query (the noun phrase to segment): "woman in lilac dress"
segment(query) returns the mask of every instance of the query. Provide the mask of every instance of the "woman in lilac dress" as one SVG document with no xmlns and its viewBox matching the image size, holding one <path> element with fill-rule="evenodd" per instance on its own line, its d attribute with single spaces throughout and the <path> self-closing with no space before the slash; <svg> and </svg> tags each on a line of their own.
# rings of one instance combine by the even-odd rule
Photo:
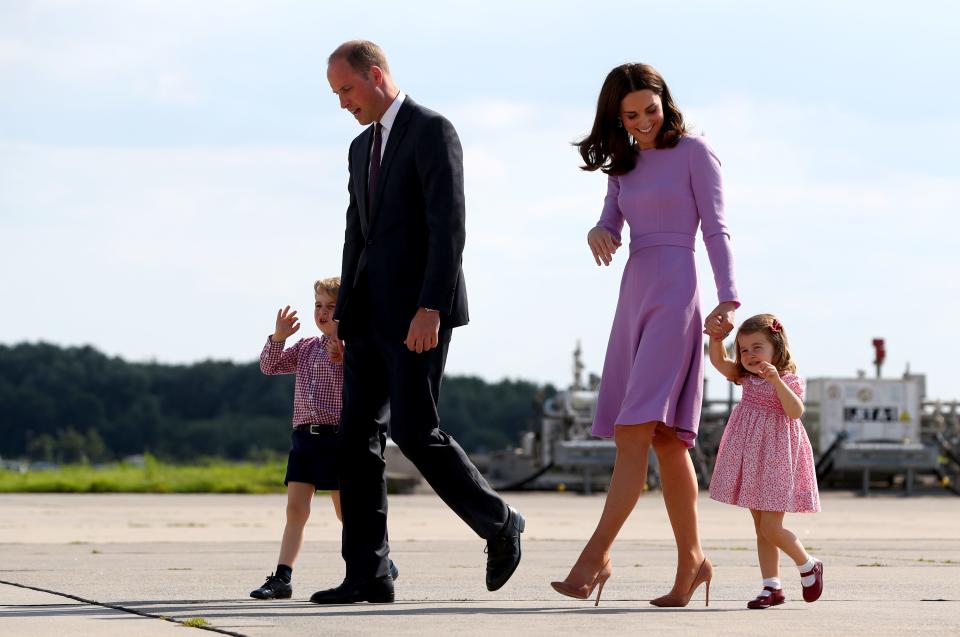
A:
<svg viewBox="0 0 960 637">
<path fill-rule="evenodd" d="M 630 228 L 629 251 L 603 369 L 593 434 L 614 439 L 617 451 L 613 474 L 599 524 L 565 580 L 551 584 L 561 594 L 585 600 L 612 575 L 611 554 L 612 543 L 640 497 L 646 480 L 648 452 L 652 445 L 659 463 L 663 496 L 678 548 L 678 567 L 671 592 L 650 602 L 658 606 L 685 606 L 699 585 L 705 583 L 708 602 L 712 567 L 700 544 L 697 516 L 697 480 L 688 451 L 695 444 L 701 408 L 703 377 L 702 332 L 720 336 L 732 330 L 737 301 L 729 236 L 723 217 L 722 187 L 718 160 L 704 140 L 690 135 L 662 77 L 648 64 L 625 64 L 610 71 L 602 87 L 592 132 L 578 144 L 587 171 L 600 169 L 608 175 L 608 190 L 599 222 L 586 237 L 597 264 L 609 265 L 621 242 L 621 233 L 625 220 Z M 715 279 L 719 304 L 702 322 L 693 246 L 700 225 Z"/>
</svg>

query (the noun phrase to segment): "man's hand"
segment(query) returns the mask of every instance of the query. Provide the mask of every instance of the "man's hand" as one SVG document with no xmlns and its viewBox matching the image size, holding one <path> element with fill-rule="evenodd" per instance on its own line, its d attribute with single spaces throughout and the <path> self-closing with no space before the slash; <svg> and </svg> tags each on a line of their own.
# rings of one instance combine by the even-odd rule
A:
<svg viewBox="0 0 960 637">
<path fill-rule="evenodd" d="M 436 347 L 439 340 L 440 317 L 438 311 L 429 311 L 421 307 L 417 311 L 410 324 L 408 334 L 404 342 L 410 351 L 421 353 L 428 351 Z"/>
<path fill-rule="evenodd" d="M 290 336 L 298 331 L 300 327 L 297 316 L 296 310 L 291 311 L 289 306 L 278 311 L 276 319 L 275 331 L 271 338 L 275 342 L 284 342 Z"/>
</svg>

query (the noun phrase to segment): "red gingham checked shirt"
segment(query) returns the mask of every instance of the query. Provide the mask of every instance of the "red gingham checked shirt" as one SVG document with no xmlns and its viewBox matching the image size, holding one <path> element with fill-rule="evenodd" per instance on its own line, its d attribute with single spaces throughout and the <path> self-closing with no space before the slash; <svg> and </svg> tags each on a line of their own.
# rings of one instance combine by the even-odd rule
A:
<svg viewBox="0 0 960 637">
<path fill-rule="evenodd" d="M 300 339 L 294 346 L 284 350 L 284 343 L 276 343 L 269 336 L 260 357 L 260 369 L 266 375 L 296 374 L 294 401 L 293 426 L 304 424 L 338 424 L 342 407 L 343 367 L 331 361 L 327 349 L 329 339 L 325 336 Z"/>
</svg>

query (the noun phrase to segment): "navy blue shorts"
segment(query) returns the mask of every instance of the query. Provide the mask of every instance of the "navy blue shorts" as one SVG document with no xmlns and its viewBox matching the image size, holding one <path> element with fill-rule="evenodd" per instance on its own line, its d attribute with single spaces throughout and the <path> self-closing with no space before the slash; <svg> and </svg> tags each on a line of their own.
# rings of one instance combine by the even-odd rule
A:
<svg viewBox="0 0 960 637">
<path fill-rule="evenodd" d="M 312 429 L 315 433 L 305 430 L 293 430 L 291 438 L 291 445 L 284 484 L 287 485 L 291 482 L 300 482 L 314 485 L 316 490 L 339 490 L 339 470 L 340 442 L 339 427 L 335 425 L 313 425 Z"/>
</svg>

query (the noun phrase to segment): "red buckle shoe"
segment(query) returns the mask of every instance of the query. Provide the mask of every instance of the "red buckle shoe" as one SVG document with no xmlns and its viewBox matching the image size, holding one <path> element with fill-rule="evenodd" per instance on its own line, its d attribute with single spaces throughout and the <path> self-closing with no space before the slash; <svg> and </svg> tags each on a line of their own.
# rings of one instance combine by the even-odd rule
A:
<svg viewBox="0 0 960 637">
<path fill-rule="evenodd" d="M 803 598 L 808 603 L 817 601 L 821 596 L 823 588 L 823 563 L 819 560 L 815 560 L 814 568 L 807 572 L 801 573 L 801 577 L 806 577 L 811 575 L 815 576 L 815 581 L 809 586 L 803 585 Z"/>
<path fill-rule="evenodd" d="M 778 605 L 785 603 L 785 596 L 782 589 L 775 589 L 767 585 L 763 589 L 771 594 L 767 596 L 760 595 L 747 603 L 747 609 L 762 609 Z"/>
</svg>

